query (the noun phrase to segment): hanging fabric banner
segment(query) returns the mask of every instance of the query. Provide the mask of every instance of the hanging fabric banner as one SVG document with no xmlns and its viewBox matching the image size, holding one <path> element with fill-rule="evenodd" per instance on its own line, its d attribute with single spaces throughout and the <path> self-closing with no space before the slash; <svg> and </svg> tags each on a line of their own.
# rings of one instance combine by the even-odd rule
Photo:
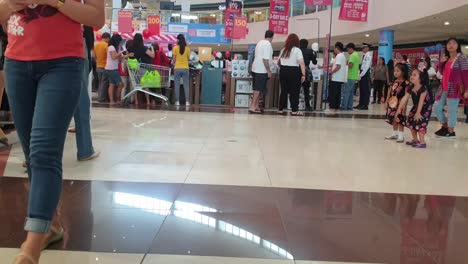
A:
<svg viewBox="0 0 468 264">
<path fill-rule="evenodd" d="M 133 27 L 132 23 L 133 19 L 133 15 L 132 11 L 123 11 L 123 10 L 118 12 L 118 31 L 122 33 L 133 33 Z"/>
<path fill-rule="evenodd" d="M 289 8 L 290 4 L 289 0 L 270 0 L 270 12 L 269 29 L 273 31 L 276 34 L 284 34 L 284 35 L 288 34 L 289 18 Z"/>
<path fill-rule="evenodd" d="M 305 0 L 304 2 L 306 6 L 318 6 L 316 5 L 323 6 L 328 6 L 332 4 L 332 0 Z"/>
<path fill-rule="evenodd" d="M 234 20 L 234 24 L 232 36 L 233 39 L 245 39 L 247 34 L 247 18 L 245 17 L 236 17 Z"/>
<path fill-rule="evenodd" d="M 238 0 L 226 0 L 225 21 L 225 37 L 228 38 L 232 38 L 232 36 L 234 25 L 234 19 L 242 14 L 242 1 Z"/>
<path fill-rule="evenodd" d="M 361 22 L 367 22 L 368 18 L 368 0 L 342 0 L 341 3 L 341 7 L 339 17 L 340 20 L 345 20 Z"/>
</svg>

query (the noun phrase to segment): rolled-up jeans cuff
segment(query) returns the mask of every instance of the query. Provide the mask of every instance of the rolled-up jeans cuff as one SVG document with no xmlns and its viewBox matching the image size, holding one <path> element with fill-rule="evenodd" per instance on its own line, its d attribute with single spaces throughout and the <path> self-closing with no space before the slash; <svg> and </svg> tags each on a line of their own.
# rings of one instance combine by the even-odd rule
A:
<svg viewBox="0 0 468 264">
<path fill-rule="evenodd" d="M 39 219 L 31 218 L 26 218 L 25 224 L 24 227 L 25 231 L 29 232 L 42 233 L 46 233 L 50 232 L 51 228 L 51 221 Z"/>
</svg>

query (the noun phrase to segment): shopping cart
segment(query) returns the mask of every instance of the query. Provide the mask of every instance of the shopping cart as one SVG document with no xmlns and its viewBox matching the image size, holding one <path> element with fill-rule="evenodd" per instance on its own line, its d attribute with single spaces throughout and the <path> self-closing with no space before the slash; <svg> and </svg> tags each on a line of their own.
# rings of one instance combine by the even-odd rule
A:
<svg viewBox="0 0 468 264">
<path fill-rule="evenodd" d="M 122 100 L 125 102 L 134 94 L 137 92 L 145 93 L 154 97 L 159 98 L 168 104 L 168 98 L 160 93 L 162 88 L 170 88 L 170 84 L 171 68 L 167 67 L 141 63 L 132 63 L 128 62 L 127 65 L 131 87 L 132 89 L 129 93 L 124 96 Z"/>
</svg>

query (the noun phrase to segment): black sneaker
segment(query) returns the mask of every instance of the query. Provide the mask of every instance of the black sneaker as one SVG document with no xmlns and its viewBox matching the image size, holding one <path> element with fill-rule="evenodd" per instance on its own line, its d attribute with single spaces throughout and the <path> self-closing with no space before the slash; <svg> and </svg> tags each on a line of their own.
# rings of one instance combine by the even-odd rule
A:
<svg viewBox="0 0 468 264">
<path fill-rule="evenodd" d="M 442 138 L 453 139 L 457 138 L 456 137 L 456 133 L 454 132 L 451 133 L 447 131 L 447 132 L 446 134 L 442 136 Z"/>
<path fill-rule="evenodd" d="M 438 137 L 443 137 L 448 133 L 449 133 L 448 129 L 446 127 L 442 127 L 442 128 L 435 132 L 435 135 Z"/>
</svg>

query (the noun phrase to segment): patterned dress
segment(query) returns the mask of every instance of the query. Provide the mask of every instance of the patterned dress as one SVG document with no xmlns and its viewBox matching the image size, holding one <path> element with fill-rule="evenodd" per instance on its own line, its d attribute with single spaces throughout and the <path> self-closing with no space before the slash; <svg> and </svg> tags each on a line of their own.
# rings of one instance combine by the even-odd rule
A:
<svg viewBox="0 0 468 264">
<path fill-rule="evenodd" d="M 405 95 L 408 84 L 406 81 L 401 82 L 395 81 L 392 87 L 390 92 L 390 96 L 387 102 L 386 121 L 388 123 L 392 126 L 393 124 L 398 107 L 401 100 L 404 96 Z M 393 103 L 391 102 L 394 101 Z"/>
<path fill-rule="evenodd" d="M 410 88 L 409 92 L 411 96 L 413 102 L 413 106 L 409 113 L 407 121 L 406 126 L 411 129 L 421 133 L 427 133 L 427 129 L 432 112 L 433 102 L 434 102 L 433 97 L 425 85 L 417 91 L 413 91 L 413 87 Z M 422 119 L 418 121 L 415 118 L 421 96 L 425 92 L 427 92 L 424 101 L 423 106 L 421 112 Z"/>
</svg>

